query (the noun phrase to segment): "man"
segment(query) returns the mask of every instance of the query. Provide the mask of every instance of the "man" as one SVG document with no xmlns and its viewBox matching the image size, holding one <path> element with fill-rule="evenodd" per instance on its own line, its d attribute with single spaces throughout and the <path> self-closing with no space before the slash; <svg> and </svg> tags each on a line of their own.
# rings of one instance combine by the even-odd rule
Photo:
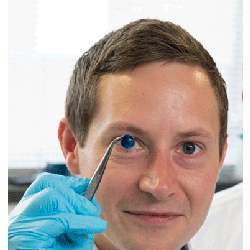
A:
<svg viewBox="0 0 250 250">
<path fill-rule="evenodd" d="M 165 250 L 189 249 L 188 243 L 204 222 L 214 193 L 216 181 L 225 156 L 227 145 L 227 117 L 228 103 L 224 81 L 211 57 L 198 41 L 180 27 L 169 22 L 146 19 L 133 22 L 114 32 L 107 35 L 86 52 L 78 61 L 73 72 L 67 94 L 65 118 L 59 124 L 58 135 L 67 166 L 72 175 L 79 178 L 50 175 L 43 175 L 28 189 L 20 203 L 11 216 L 9 231 L 9 243 L 12 248 L 65 249 L 91 249 L 95 244 L 98 249 Z M 78 177 L 91 177 L 106 148 L 113 139 L 124 134 L 130 134 L 136 139 L 133 148 L 127 149 L 120 144 L 115 145 L 100 186 L 96 194 L 97 200 L 89 201 L 82 196 L 87 186 L 87 179 Z"/>
</svg>

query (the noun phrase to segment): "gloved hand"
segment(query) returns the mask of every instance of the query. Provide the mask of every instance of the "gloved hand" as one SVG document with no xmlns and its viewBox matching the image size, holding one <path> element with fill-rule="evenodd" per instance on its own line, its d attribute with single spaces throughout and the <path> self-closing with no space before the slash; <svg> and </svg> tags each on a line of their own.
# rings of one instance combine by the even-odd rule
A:
<svg viewBox="0 0 250 250">
<path fill-rule="evenodd" d="M 101 209 L 94 197 L 91 202 L 82 195 L 86 189 L 88 184 L 88 178 L 68 177 L 59 175 L 44 173 L 37 178 L 27 190 L 19 203 L 10 215 L 8 236 L 9 240 L 9 250 L 24 249 L 69 249 L 76 250 L 74 249 L 88 250 L 93 249 L 94 239 L 94 234 L 103 232 L 108 224 L 100 218 Z"/>
</svg>

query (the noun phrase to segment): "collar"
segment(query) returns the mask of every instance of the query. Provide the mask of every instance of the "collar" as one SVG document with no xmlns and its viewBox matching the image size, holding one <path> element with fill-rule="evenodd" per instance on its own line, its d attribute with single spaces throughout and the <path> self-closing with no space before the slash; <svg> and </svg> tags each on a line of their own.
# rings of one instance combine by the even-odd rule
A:
<svg viewBox="0 0 250 250">
<path fill-rule="evenodd" d="M 190 244 L 186 244 L 188 245 L 183 246 L 181 250 L 192 250 Z"/>
<path fill-rule="evenodd" d="M 181 250 L 192 250 L 190 245 L 188 243 L 187 245 L 183 246 Z M 94 250 L 98 250 L 97 246 L 95 244 L 94 246 Z"/>
</svg>

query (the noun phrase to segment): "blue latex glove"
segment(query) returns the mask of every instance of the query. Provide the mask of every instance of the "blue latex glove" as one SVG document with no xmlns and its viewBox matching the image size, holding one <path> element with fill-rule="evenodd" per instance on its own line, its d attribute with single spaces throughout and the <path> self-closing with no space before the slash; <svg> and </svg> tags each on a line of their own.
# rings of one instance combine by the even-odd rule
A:
<svg viewBox="0 0 250 250">
<path fill-rule="evenodd" d="M 103 232 L 108 224 L 100 218 L 101 209 L 94 197 L 91 202 L 82 195 L 86 189 L 88 184 L 88 178 L 69 177 L 46 173 L 39 176 L 27 190 L 22 199 L 10 215 L 8 236 L 9 238 L 9 249 L 13 250 L 16 249 L 70 249 L 74 250 L 77 249 L 88 250 L 93 249 L 94 241 L 94 234 Z"/>
</svg>

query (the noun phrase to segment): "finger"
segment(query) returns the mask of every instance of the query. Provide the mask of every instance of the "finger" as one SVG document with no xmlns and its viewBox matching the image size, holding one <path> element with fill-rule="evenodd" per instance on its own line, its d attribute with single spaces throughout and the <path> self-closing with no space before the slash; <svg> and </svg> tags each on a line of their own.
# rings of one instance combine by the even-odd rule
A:
<svg viewBox="0 0 250 250">
<path fill-rule="evenodd" d="M 34 217 L 38 216 L 62 213 L 73 213 L 83 215 L 95 216 L 99 216 L 101 211 L 100 206 L 96 207 L 93 203 L 84 197 L 76 193 L 70 189 L 63 186 L 60 192 L 58 190 L 51 188 L 46 188 L 39 192 L 22 200 L 15 209 L 20 215 L 20 213 L 24 216 L 29 216 Z M 13 217 L 13 213 L 10 215 Z"/>
<path fill-rule="evenodd" d="M 39 234 L 40 239 L 45 238 L 43 239 L 48 239 L 48 236 L 54 238 L 55 238 L 63 234 L 94 234 L 103 232 L 107 226 L 107 222 L 99 217 L 93 216 L 87 216 L 79 215 L 68 213 L 63 213 L 54 215 L 46 216 L 42 216 L 36 217 L 36 220 L 34 222 L 33 218 L 21 218 L 18 222 L 19 225 L 22 225 L 17 233 L 29 236 L 27 235 L 35 235 Z M 11 234 L 11 228 L 10 231 Z"/>
<path fill-rule="evenodd" d="M 93 250 L 94 240 L 94 234 L 83 234 L 71 233 L 67 233 L 66 236 L 70 241 L 74 243 L 74 245 L 76 248 L 79 247 L 79 249 L 89 249 Z"/>
<path fill-rule="evenodd" d="M 80 214 L 86 214 L 85 211 L 89 211 L 86 213 L 89 215 L 100 215 L 101 213 L 101 208 L 97 201 L 95 197 L 90 201 L 83 196 L 82 194 L 83 189 L 86 189 L 89 182 L 90 181 L 86 178 L 72 177 L 70 178 L 66 177 L 67 183 L 67 185 L 61 184 L 61 183 L 56 185 L 55 188 L 59 193 L 63 195 L 68 202 L 75 209 L 75 213 Z M 82 181 L 84 181 L 84 185 L 81 185 Z M 56 176 L 51 176 L 56 178 L 58 177 Z M 77 184 L 80 183 L 80 185 Z M 67 188 L 70 187 L 72 188 Z"/>
<path fill-rule="evenodd" d="M 42 231 L 45 230 L 44 232 L 50 232 L 50 236 L 51 235 L 55 237 L 61 235 L 62 233 L 89 234 L 94 234 L 103 232 L 107 227 L 107 222 L 99 217 L 95 216 L 86 216 L 73 214 L 63 213 L 62 214 L 49 216 L 45 217 L 46 222 L 43 228 L 41 228 Z M 56 223 L 57 227 L 53 229 L 53 227 Z"/>
<path fill-rule="evenodd" d="M 55 188 L 60 190 L 62 186 L 66 186 L 72 189 L 76 192 L 80 194 L 84 193 L 88 185 L 89 180 L 87 178 L 83 178 L 72 176 L 64 176 L 55 174 L 45 173 L 41 173 L 37 178 L 26 191 L 23 197 L 26 197 L 35 193 L 39 192 L 43 189 L 49 187 Z"/>
<path fill-rule="evenodd" d="M 46 234 L 32 230 L 26 231 L 21 228 L 18 233 L 13 233 L 9 230 L 8 237 L 8 243 L 9 249 L 13 250 L 20 249 L 52 249 L 59 249 L 64 250 L 69 249 L 67 250 L 76 249 L 93 250 L 94 242 L 94 234 L 78 234 L 72 233 L 66 234 L 62 234 L 56 237 L 51 237 Z"/>
<path fill-rule="evenodd" d="M 91 201 L 86 198 L 83 196 L 78 194 L 64 186 L 63 186 L 61 190 L 59 191 L 57 190 L 66 200 L 71 206 L 76 214 L 89 215 L 95 215 L 99 216 L 101 213 L 101 208 L 96 199 L 97 198 L 92 199 Z"/>
<path fill-rule="evenodd" d="M 92 200 L 91 199 L 91 203 L 95 206 L 97 210 L 97 214 L 100 215 L 102 210 L 102 209 L 95 196 L 94 196 Z"/>
</svg>

